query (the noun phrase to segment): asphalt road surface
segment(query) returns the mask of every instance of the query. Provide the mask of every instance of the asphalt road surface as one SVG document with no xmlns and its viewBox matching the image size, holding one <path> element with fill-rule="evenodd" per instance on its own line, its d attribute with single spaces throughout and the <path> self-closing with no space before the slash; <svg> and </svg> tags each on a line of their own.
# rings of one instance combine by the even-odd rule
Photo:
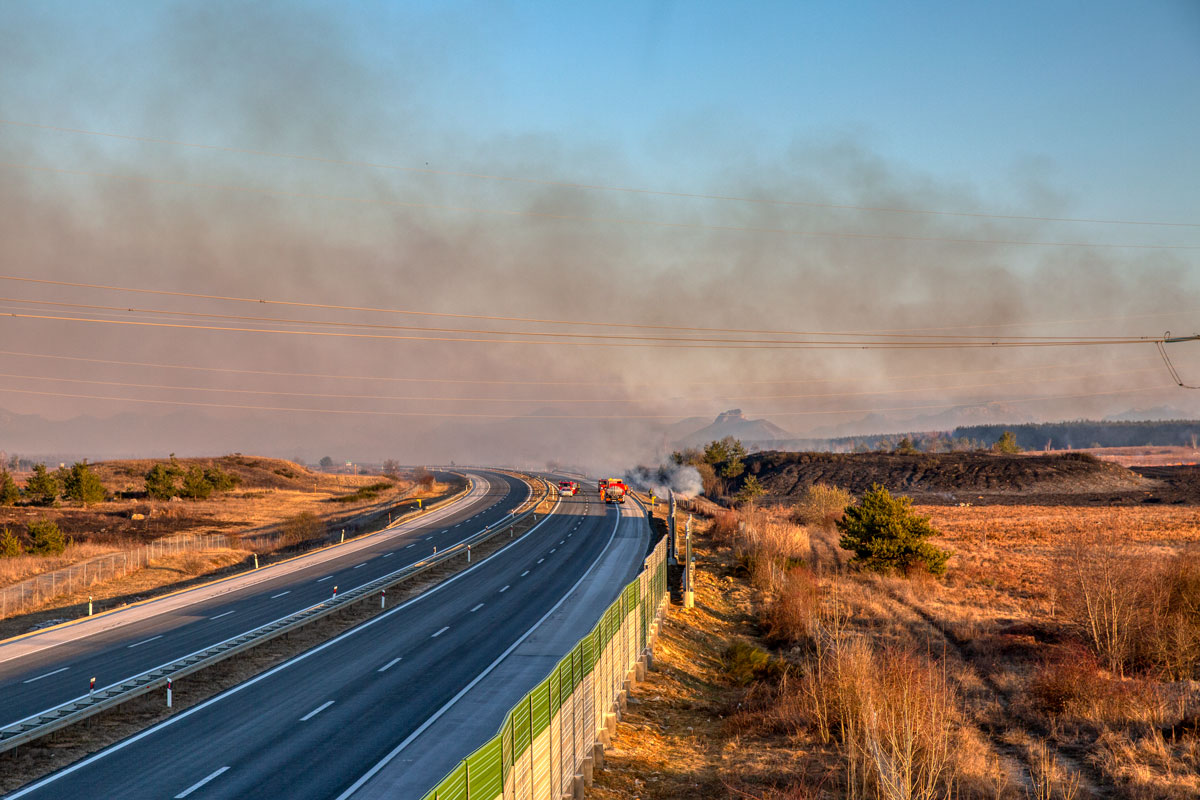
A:
<svg viewBox="0 0 1200 800">
<path fill-rule="evenodd" d="M 0 643 L 0 724 L 8 725 L 87 694 L 90 678 L 95 677 L 98 690 L 320 602 L 332 595 L 334 585 L 341 593 L 429 556 L 435 546 L 445 549 L 505 517 L 528 496 L 528 485 L 515 478 L 495 472 L 472 471 L 473 489 L 468 497 L 417 519 L 381 532 L 279 564 L 63 627 Z"/>
<path fill-rule="evenodd" d="M 529 534 L 430 591 L 228 691 L 12 794 L 13 798 L 230 798 L 336 798 L 415 731 L 533 627 L 583 577 L 621 526 L 645 524 L 639 517 L 621 515 L 619 506 L 604 506 L 593 492 L 567 498 Z M 460 744 L 451 739 L 444 746 L 455 750 Z"/>
</svg>

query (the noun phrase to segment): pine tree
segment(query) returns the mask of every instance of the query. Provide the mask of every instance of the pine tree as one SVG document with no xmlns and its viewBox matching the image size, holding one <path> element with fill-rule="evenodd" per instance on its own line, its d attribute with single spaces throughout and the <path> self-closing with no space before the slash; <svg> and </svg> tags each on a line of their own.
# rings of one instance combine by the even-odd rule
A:
<svg viewBox="0 0 1200 800">
<path fill-rule="evenodd" d="M 1015 435 L 1011 431 L 1005 430 L 993 445 L 993 450 L 998 453 L 1009 454 L 1016 454 L 1022 452 L 1022 448 L 1017 443 Z"/>
<path fill-rule="evenodd" d="M 34 505 L 48 506 L 53 504 L 59 493 L 59 486 L 57 478 L 48 472 L 44 464 L 38 464 L 33 468 L 33 473 L 27 481 L 25 492 L 27 499 Z"/>
<path fill-rule="evenodd" d="M 20 498 L 20 491 L 11 475 L 6 469 L 0 468 L 0 506 L 13 506 Z"/>
<path fill-rule="evenodd" d="M 194 465 L 185 473 L 179 493 L 181 497 L 192 499 L 206 499 L 212 494 L 213 486 L 209 483 L 200 467 Z"/>
<path fill-rule="evenodd" d="M 767 490 L 762 486 L 755 475 L 749 475 L 736 495 L 736 500 L 740 503 L 752 503 L 762 496 L 767 494 Z"/>
<path fill-rule="evenodd" d="M 86 459 L 71 466 L 63 483 L 64 495 L 68 498 L 85 504 L 102 502 L 106 496 L 106 491 L 98 476 L 91 471 Z"/>
<path fill-rule="evenodd" d="M 883 573 L 897 571 L 905 573 L 921 565 L 933 575 L 944 575 L 950 553 L 934 546 L 925 540 L 938 532 L 929 524 L 929 518 L 912 513 L 912 499 L 907 497 L 894 497 L 882 486 L 875 484 L 863 497 L 860 504 L 847 507 L 844 516 L 835 524 L 842 535 L 839 543 L 841 548 L 855 552 L 852 562 L 866 569 Z"/>
<path fill-rule="evenodd" d="M 43 555 L 54 555 L 62 553 L 70 542 L 66 539 L 56 523 L 48 520 L 32 522 L 27 529 L 31 540 L 29 551 L 34 554 Z"/>
<path fill-rule="evenodd" d="M 145 477 L 145 486 L 147 494 L 151 497 L 157 499 L 167 500 L 176 495 L 178 490 L 175 482 L 181 471 L 176 464 L 167 465 L 162 463 L 156 463 L 147 473 Z"/>
<path fill-rule="evenodd" d="M 24 547 L 21 541 L 11 530 L 6 527 L 0 535 L 0 558 L 13 558 L 24 554 Z"/>
</svg>

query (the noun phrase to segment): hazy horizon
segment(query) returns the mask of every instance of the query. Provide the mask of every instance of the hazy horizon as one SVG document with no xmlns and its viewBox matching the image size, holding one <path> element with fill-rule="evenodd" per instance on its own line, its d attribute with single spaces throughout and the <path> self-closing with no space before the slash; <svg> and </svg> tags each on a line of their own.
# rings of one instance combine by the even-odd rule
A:
<svg viewBox="0 0 1200 800">
<path fill-rule="evenodd" d="M 1200 158 L 1193 142 L 1200 116 L 1200 11 L 1190 3 L 1090 6 L 1088 16 L 1029 2 L 991 9 L 927 3 L 915 7 L 767 4 L 755 11 L 640 3 L 564 8 L 455 2 L 435 10 L 267 2 L 249 7 L 220 2 L 200 6 L 44 3 L 0 9 L 0 272 L 3 276 L 179 293 L 156 295 L 0 279 L 2 314 L 0 352 L 0 410 L 57 420 L 135 414 L 130 453 L 186 451 L 173 441 L 224 442 L 229 432 L 313 459 L 338 441 L 350 452 L 402 461 L 549 458 L 614 468 L 661 452 L 660 426 L 737 407 L 802 436 L 874 414 L 897 420 L 1008 409 L 1019 421 L 1081 418 L 1166 405 L 1200 417 L 1200 396 L 1175 386 L 1153 345 L 1038 346 L 901 349 L 779 347 L 681 339 L 857 341 L 827 332 L 922 337 L 1131 337 L 1191 334 L 1200 304 Z M 1200 341 L 1166 346 L 1183 380 L 1200 384 Z"/>
</svg>

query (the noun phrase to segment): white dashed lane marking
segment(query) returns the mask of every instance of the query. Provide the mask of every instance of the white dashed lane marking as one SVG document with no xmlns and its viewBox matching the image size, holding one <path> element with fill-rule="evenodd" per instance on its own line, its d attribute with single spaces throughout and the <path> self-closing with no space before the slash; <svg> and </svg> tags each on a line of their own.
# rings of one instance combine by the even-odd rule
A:
<svg viewBox="0 0 1200 800">
<path fill-rule="evenodd" d="M 352 568 L 355 569 L 361 568 L 366 566 L 368 562 L 364 562 Z"/>
<path fill-rule="evenodd" d="M 543 563 L 545 559 L 543 557 L 536 562 L 539 564 Z"/>
<path fill-rule="evenodd" d="M 449 629 L 449 626 L 445 626 L 432 635 L 431 638 L 436 638 Z"/>
<path fill-rule="evenodd" d="M 386 664 L 377 670 L 377 672 L 383 672 L 393 666 L 401 660 L 401 657 L 397 657 Z"/>
<path fill-rule="evenodd" d="M 69 667 L 63 667 L 27 680 L 23 681 L 24 684 L 28 684 L 56 674 L 60 673 L 69 669 Z"/>
<path fill-rule="evenodd" d="M 279 593 L 275 595 L 272 595 L 270 599 L 274 599 L 290 594 L 290 590 L 286 590 L 286 591 Z"/>
<path fill-rule="evenodd" d="M 307 721 L 321 712 L 333 704 L 335 701 L 330 700 L 319 706 L 301 718 L 300 721 Z"/>
<path fill-rule="evenodd" d="M 522 574 L 521 572 L 521 577 L 523 577 L 529 574 L 530 570 L 525 570 Z"/>
<path fill-rule="evenodd" d="M 152 641 L 162 638 L 162 635 L 158 635 L 153 637 L 137 642 L 128 646 L 128 648 L 134 648 Z"/>
<path fill-rule="evenodd" d="M 498 593 L 502 593 L 511 587 L 509 586 L 511 585 L 506 585 L 498 591 L 500 592 Z"/>
<path fill-rule="evenodd" d="M 196 783 L 187 789 L 175 796 L 175 800 L 181 800 L 208 783 L 229 769 L 229 766 L 223 766 Z"/>
<path fill-rule="evenodd" d="M 233 614 L 237 610 L 230 610 L 214 616 L 209 618 L 213 620 L 217 619 Z"/>
<path fill-rule="evenodd" d="M 323 582 L 331 579 L 335 576 L 329 575 L 317 580 L 317 582 Z"/>
<path fill-rule="evenodd" d="M 469 613 L 472 613 L 476 611 L 484 606 L 484 602 L 483 604 L 482 602 L 477 604 L 477 605 L 470 609 Z"/>
</svg>

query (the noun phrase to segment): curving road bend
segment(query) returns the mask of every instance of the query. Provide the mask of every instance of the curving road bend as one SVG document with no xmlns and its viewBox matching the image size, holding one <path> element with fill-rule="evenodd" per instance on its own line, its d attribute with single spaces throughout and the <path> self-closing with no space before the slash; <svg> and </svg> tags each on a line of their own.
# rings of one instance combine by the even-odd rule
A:
<svg viewBox="0 0 1200 800">
<path fill-rule="evenodd" d="M 424 725 L 516 644 L 587 575 L 618 536 L 644 537 L 645 521 L 635 508 L 606 506 L 589 493 L 566 499 L 530 533 L 439 586 L 212 699 L 10 795 L 14 798 L 241 798 L 336 798 L 356 783 Z M 645 548 L 628 548 L 640 564 Z M 452 737 L 443 746 L 458 751 L 460 743 Z"/>
<path fill-rule="evenodd" d="M 444 549 L 503 519 L 529 495 L 528 484 L 502 473 L 471 470 L 472 489 L 466 496 L 429 514 L 339 546 L 315 552 L 278 564 L 54 629 L 0 642 L 0 725 L 9 725 L 86 694 L 93 676 L 98 690 L 305 608 L 332 595 L 334 585 L 343 592 L 422 559 L 436 547 Z"/>
</svg>

